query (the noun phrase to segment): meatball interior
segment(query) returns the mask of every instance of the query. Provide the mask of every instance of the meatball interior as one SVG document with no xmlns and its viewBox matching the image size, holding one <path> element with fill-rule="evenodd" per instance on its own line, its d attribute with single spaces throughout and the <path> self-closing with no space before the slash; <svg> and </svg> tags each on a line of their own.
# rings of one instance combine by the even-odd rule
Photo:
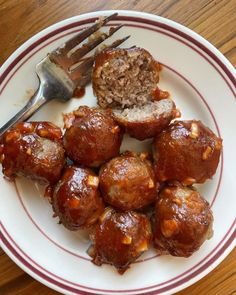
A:
<svg viewBox="0 0 236 295">
<path fill-rule="evenodd" d="M 92 77 L 93 87 L 94 92 L 98 99 L 98 104 L 103 108 L 119 106 L 123 107 L 125 106 L 142 105 L 151 100 L 153 93 L 156 89 L 156 85 L 159 80 L 159 72 L 160 68 L 158 63 L 153 58 L 149 52 L 142 48 L 134 47 L 135 48 L 123 49 L 120 48 L 116 49 L 111 49 L 105 50 L 96 56 Z"/>
<path fill-rule="evenodd" d="M 165 128 L 166 128 L 173 119 L 180 116 L 180 112 L 176 108 L 175 103 L 170 99 L 166 98 L 161 100 L 152 102 L 148 102 L 142 106 L 135 106 L 127 108 L 122 109 L 118 108 L 117 109 L 113 108 L 114 117 L 117 122 L 130 136 L 135 138 L 139 140 L 144 140 L 148 138 L 152 138 L 159 133 Z"/>
</svg>

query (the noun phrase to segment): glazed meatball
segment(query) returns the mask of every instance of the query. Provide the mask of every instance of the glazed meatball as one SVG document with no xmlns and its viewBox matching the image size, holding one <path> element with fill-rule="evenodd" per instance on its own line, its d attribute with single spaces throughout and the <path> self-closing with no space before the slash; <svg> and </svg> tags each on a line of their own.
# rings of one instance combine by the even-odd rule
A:
<svg viewBox="0 0 236 295">
<path fill-rule="evenodd" d="M 95 223 L 100 215 L 103 213 L 104 207 L 103 202 L 98 189 L 99 179 L 92 170 L 85 168 L 81 168 L 73 166 L 68 166 L 64 171 L 62 177 L 56 185 L 53 190 L 52 203 L 54 210 L 55 214 L 59 217 L 60 221 L 67 229 L 72 230 L 77 230 L 81 228 L 88 227 Z"/>
<path fill-rule="evenodd" d="M 151 100 L 155 91 L 157 82 L 159 81 L 159 72 L 160 68 L 158 63 L 154 59 L 149 52 L 142 48 L 134 47 L 135 48 L 123 49 L 120 48 L 116 49 L 111 49 L 105 50 L 96 56 L 92 75 L 93 89 L 98 100 L 98 104 L 103 108 L 120 106 L 123 107 L 127 107 L 135 105 L 142 105 Z"/>
<path fill-rule="evenodd" d="M 131 108 L 126 108 L 122 109 L 118 108 L 113 110 L 114 117 L 118 124 L 125 129 L 125 130 L 130 136 L 135 138 L 139 140 L 142 140 L 153 137 L 156 135 L 169 125 L 170 121 L 180 116 L 180 112 L 176 109 L 175 104 L 171 99 L 166 98 L 158 101 L 148 102 L 142 106 L 135 106 Z"/>
<path fill-rule="evenodd" d="M 174 256 L 188 257 L 198 250 L 205 240 L 211 238 L 213 232 L 212 227 L 213 219 L 212 212 L 207 201 L 203 199 L 197 191 L 190 187 L 185 187 L 180 185 L 178 186 L 167 186 L 161 191 L 160 196 L 156 203 L 155 214 L 154 237 L 155 246 L 159 254 L 170 254 Z"/>
<path fill-rule="evenodd" d="M 114 209 L 106 208 L 105 212 L 99 219 L 99 221 L 95 228 L 95 233 L 91 236 L 93 245 L 91 249 L 90 247 L 89 253 L 93 258 L 93 262 L 98 265 L 105 263 L 115 266 L 120 274 L 124 273 L 128 269 L 130 264 L 136 260 L 144 251 L 148 250 L 152 236 L 151 232 L 151 228 L 149 220 L 145 215 L 130 211 L 125 213 L 117 212 Z"/>
<path fill-rule="evenodd" d="M 150 161 L 145 158 L 146 155 L 143 153 L 138 156 L 132 153 L 127 153 L 123 155 L 112 159 L 101 168 L 99 173 L 100 183 L 100 188 L 105 202 L 114 207 L 121 210 L 130 210 L 139 209 L 144 207 L 155 201 L 158 189 L 158 185 L 155 179 L 154 172 Z"/>
<path fill-rule="evenodd" d="M 7 179 L 13 180 L 17 175 L 26 177 L 38 181 L 43 184 L 53 183 L 57 182 L 61 175 L 61 172 L 64 166 L 65 162 L 64 150 L 62 144 L 62 133 L 60 128 L 49 122 L 27 122 L 23 123 L 19 123 L 14 127 L 6 132 L 1 139 L 1 156 L 3 173 Z"/>
<path fill-rule="evenodd" d="M 64 135 L 64 147 L 69 158 L 76 163 L 91 167 L 97 167 L 99 166 L 111 158 L 118 155 L 123 135 L 122 131 L 112 117 L 110 111 L 106 110 L 101 110 L 84 106 L 82 106 L 72 113 L 65 116 L 65 125 L 66 131 Z"/>
<path fill-rule="evenodd" d="M 222 140 L 216 136 L 213 132 L 199 121 L 191 121 L 175 121 L 154 139 L 153 146 L 153 156 L 155 160 L 154 168 L 158 181 L 167 181 L 178 180 L 184 185 L 190 185 L 194 183 L 202 183 L 215 174 L 218 165 L 222 147 Z"/>
</svg>

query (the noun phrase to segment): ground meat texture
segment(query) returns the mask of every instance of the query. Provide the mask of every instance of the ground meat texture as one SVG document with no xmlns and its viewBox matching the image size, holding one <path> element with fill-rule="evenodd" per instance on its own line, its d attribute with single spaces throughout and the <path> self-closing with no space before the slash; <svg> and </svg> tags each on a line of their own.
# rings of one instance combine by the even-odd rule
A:
<svg viewBox="0 0 236 295">
<path fill-rule="evenodd" d="M 100 218 L 98 223 L 96 226 L 95 231 L 91 238 L 94 245 L 90 248 L 89 253 L 93 258 L 93 262 L 98 265 L 105 263 L 115 266 L 120 274 L 122 274 L 128 269 L 130 264 L 136 260 L 144 251 L 148 250 L 152 236 L 151 232 L 151 228 L 149 220 L 145 215 L 130 211 L 125 213 L 117 212 L 114 209 L 106 208 L 105 212 Z"/>
<path fill-rule="evenodd" d="M 23 123 L 19 123 L 14 127 L 6 132 L 1 139 L 1 153 L 2 171 L 6 178 L 13 180 L 17 175 L 26 177 L 38 181 L 43 184 L 54 183 L 58 181 L 61 175 L 61 172 L 64 166 L 65 162 L 64 150 L 62 144 L 62 133 L 60 128 L 49 122 L 27 122 Z"/>
<path fill-rule="evenodd" d="M 97 167 L 99 166 L 111 158 L 119 154 L 120 146 L 122 141 L 123 133 L 121 129 L 114 120 L 109 110 L 101 110 L 85 106 L 81 106 L 71 114 L 65 116 L 65 126 L 66 130 L 63 141 L 66 152 L 69 158 L 76 163 L 91 167 Z"/>
<path fill-rule="evenodd" d="M 180 112 L 176 108 L 174 102 L 170 99 L 163 99 L 159 101 L 148 102 L 143 106 L 135 106 L 131 108 L 119 109 L 113 109 L 114 118 L 120 126 L 124 128 L 127 133 L 131 136 L 139 140 L 142 140 L 153 137 L 162 131 L 166 127 L 169 125 L 170 121 L 175 118 L 180 116 Z"/>
<path fill-rule="evenodd" d="M 92 170 L 85 168 L 81 168 L 73 166 L 68 166 L 64 171 L 62 177 L 53 190 L 52 203 L 54 210 L 55 214 L 59 217 L 60 221 L 67 229 L 72 230 L 77 230 L 81 228 L 88 227 L 94 224 L 97 220 L 99 216 L 103 213 L 104 207 L 103 202 L 98 189 L 99 179 Z"/>
<path fill-rule="evenodd" d="M 222 147 L 222 140 L 216 136 L 213 132 L 199 121 L 191 121 L 176 121 L 170 125 L 155 138 L 153 144 L 153 156 L 155 160 L 154 168 L 158 181 L 170 181 L 177 180 L 186 185 L 190 185 L 194 183 L 202 183 L 215 174 L 218 165 Z"/>
<path fill-rule="evenodd" d="M 190 187 L 185 187 L 178 185 L 180 186 L 167 186 L 162 190 L 156 204 L 155 213 L 154 238 L 155 246 L 159 254 L 170 254 L 174 256 L 188 257 L 198 250 L 205 240 L 211 238 L 213 232 L 212 230 L 213 216 L 207 201 L 203 199 L 197 191 Z"/>
<path fill-rule="evenodd" d="M 119 48 L 106 50 L 97 55 L 94 66 L 92 76 L 92 80 L 94 93 L 98 99 L 98 103 L 102 108 L 118 106 L 125 107 L 125 106 L 142 105 L 148 101 L 152 100 L 153 93 L 156 89 L 156 85 L 159 80 L 159 72 L 160 68 L 158 63 L 153 58 L 149 52 L 142 48 L 134 47 L 135 48 L 123 49 Z"/>
<path fill-rule="evenodd" d="M 121 210 L 133 210 L 145 207 L 146 206 L 155 201 L 158 189 L 158 185 L 155 179 L 154 173 L 151 162 L 145 159 L 141 153 L 141 156 L 125 154 L 111 160 L 102 167 L 99 172 L 100 184 L 100 188 L 105 202 L 114 207 Z"/>
</svg>

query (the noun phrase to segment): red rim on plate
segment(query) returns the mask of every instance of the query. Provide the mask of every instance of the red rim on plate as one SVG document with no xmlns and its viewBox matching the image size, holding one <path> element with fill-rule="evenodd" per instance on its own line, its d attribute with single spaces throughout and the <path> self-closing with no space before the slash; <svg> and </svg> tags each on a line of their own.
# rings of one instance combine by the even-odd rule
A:
<svg viewBox="0 0 236 295">
<path fill-rule="evenodd" d="M 97 289 L 84 286 L 67 281 L 44 269 L 29 257 L 17 244 L 9 234 L 5 226 L 0 222 L 0 235 L 2 246 L 11 257 L 21 266 L 32 275 L 44 282 L 44 283 L 61 291 L 79 294 L 89 294 L 99 292 L 100 295 L 103 292 L 107 294 L 114 293 L 132 293 L 136 292 L 140 294 L 160 294 L 165 292 L 169 292 L 192 280 L 202 277 L 204 272 L 208 272 L 209 266 L 216 265 L 220 257 L 230 250 L 235 238 L 235 231 L 236 219 L 234 221 L 223 238 L 209 254 L 205 258 L 192 268 L 180 275 L 168 281 L 155 285 L 140 289 L 126 290 L 109 290 Z M 228 86 L 236 99 L 235 92 L 236 80 L 233 74 L 217 55 L 202 43 L 188 34 L 173 26 L 162 22 L 164 20 L 156 21 L 144 17 L 130 16 L 123 16 L 122 11 L 116 20 L 121 21 L 127 26 L 142 28 L 159 32 L 177 40 L 190 48 L 199 54 L 217 71 Z M 17 56 L 13 60 L 6 68 L 0 76 L 0 95 L 3 91 L 7 84 L 23 64 L 41 49 L 47 45 L 65 35 L 72 33 L 71 29 L 80 27 L 88 24 L 94 22 L 95 18 L 88 14 L 86 19 L 79 21 L 76 20 L 69 24 L 65 25 L 61 24 L 60 28 L 54 29 L 49 33 L 44 33 L 43 37 L 39 38 L 30 45 Z M 218 133 L 220 136 L 220 131 L 212 111 L 205 100 L 204 102 L 213 119 Z M 220 184 L 223 168 L 223 156 L 222 154 L 220 176 L 215 195 L 213 199 L 212 204 L 215 200 Z M 197 91 L 196 86 L 191 86 Z M 201 94 L 199 93 L 200 97 L 204 100 Z M 137 15 L 137 13 L 131 13 Z"/>
</svg>

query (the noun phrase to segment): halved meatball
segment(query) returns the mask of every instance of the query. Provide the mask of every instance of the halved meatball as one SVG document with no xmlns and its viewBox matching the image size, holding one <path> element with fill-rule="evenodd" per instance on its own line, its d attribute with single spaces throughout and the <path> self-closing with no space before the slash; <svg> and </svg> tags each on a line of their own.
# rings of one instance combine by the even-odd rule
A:
<svg viewBox="0 0 236 295">
<path fill-rule="evenodd" d="M 1 140 L 1 158 L 3 174 L 9 179 L 13 179 L 18 175 L 26 177 L 44 184 L 53 183 L 57 182 L 61 176 L 61 172 L 64 166 L 65 162 L 64 150 L 62 144 L 62 133 L 60 128 L 49 122 L 27 122 L 23 123 L 19 123 L 4 134 Z"/>
<path fill-rule="evenodd" d="M 105 202 L 114 207 L 121 210 L 133 210 L 142 208 L 155 201 L 158 189 L 158 184 L 155 179 L 154 173 L 151 162 L 144 157 L 147 156 L 143 153 L 139 156 L 127 153 L 123 155 L 112 159 L 101 168 L 99 173 L 100 183 L 100 188 Z"/>
<path fill-rule="evenodd" d="M 55 214 L 59 217 L 60 221 L 67 229 L 72 230 L 77 230 L 81 228 L 88 227 L 94 224 L 97 220 L 99 216 L 103 213 L 104 207 L 103 202 L 98 189 L 99 179 L 96 175 L 92 170 L 86 168 L 82 168 L 74 166 L 68 166 L 64 171 L 62 177 L 53 189 L 52 194 L 52 203 Z"/>
<path fill-rule="evenodd" d="M 173 181 L 177 180 L 186 185 L 190 185 L 194 183 L 202 183 L 215 174 L 218 165 L 222 147 L 222 140 L 219 138 L 208 128 L 200 121 L 191 120 L 193 121 L 176 121 L 170 125 L 155 138 L 153 144 L 153 156 L 155 160 L 154 168 L 158 181 Z"/>
<path fill-rule="evenodd" d="M 156 203 L 154 230 L 154 240 L 155 246 L 159 254 L 170 254 L 174 256 L 188 257 L 198 250 L 205 240 L 211 238 L 213 232 L 212 228 L 213 218 L 212 212 L 207 201 L 203 199 L 197 191 L 190 187 L 184 187 L 180 185 L 178 186 L 167 186 L 163 188 Z"/>
<path fill-rule="evenodd" d="M 69 158 L 76 163 L 91 167 L 97 167 L 99 166 L 111 158 L 119 154 L 120 146 L 122 141 L 123 133 L 121 129 L 114 120 L 109 110 L 102 110 L 85 106 L 80 106 L 77 110 L 70 114 L 65 115 L 65 125 L 66 131 L 63 140 L 66 152 Z"/>
<path fill-rule="evenodd" d="M 176 109 L 175 104 L 171 99 L 163 99 L 158 101 L 148 102 L 142 106 L 135 106 L 131 108 L 126 108 L 122 109 L 118 108 L 114 108 L 113 111 L 114 117 L 120 126 L 122 126 L 129 135 L 139 140 L 142 140 L 153 137 L 163 130 L 163 129 L 169 125 L 170 121 L 179 116 L 180 112 Z"/>
<path fill-rule="evenodd" d="M 145 215 L 134 212 L 128 212 L 122 213 L 110 208 L 106 208 L 105 212 L 99 219 L 99 221 L 95 228 L 95 231 L 91 237 L 93 245 L 88 252 L 93 258 L 93 262 L 98 265 L 105 263 L 115 266 L 120 274 L 122 274 L 128 269 L 130 264 L 136 260 L 143 252 L 148 250 L 152 236 L 151 227 L 149 220 Z"/>
<path fill-rule="evenodd" d="M 160 90 L 157 86 L 159 78 L 160 65 L 154 59 L 149 52 L 141 48 L 136 47 L 127 49 L 112 49 L 106 50 L 97 55 L 94 66 L 92 78 L 94 92 L 97 97 L 99 105 L 103 108 L 112 108 L 116 120 L 120 126 L 124 128 L 129 135 L 137 139 L 142 140 L 153 137 L 168 125 L 171 120 L 179 116 L 180 112 L 176 110 L 174 102 L 170 99 L 168 99 L 169 93 Z"/>
<path fill-rule="evenodd" d="M 98 104 L 103 108 L 119 106 L 126 107 L 136 105 L 142 105 L 151 100 L 156 88 L 156 85 L 159 80 L 159 72 L 160 68 L 158 63 L 154 59 L 149 52 L 142 48 L 134 47 L 135 48 L 123 49 L 120 48 L 104 50 L 96 57 L 92 75 L 92 80 L 94 93 L 98 100 Z"/>
</svg>

